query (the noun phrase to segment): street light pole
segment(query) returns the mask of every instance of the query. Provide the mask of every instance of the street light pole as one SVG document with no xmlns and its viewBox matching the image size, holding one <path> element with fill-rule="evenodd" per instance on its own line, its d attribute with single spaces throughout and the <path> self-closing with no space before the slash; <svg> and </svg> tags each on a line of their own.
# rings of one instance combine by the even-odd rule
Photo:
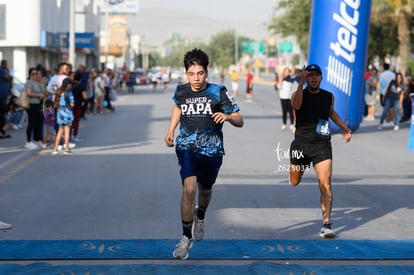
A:
<svg viewBox="0 0 414 275">
<path fill-rule="evenodd" d="M 109 28 L 109 19 L 108 21 L 109 15 L 109 0 L 106 0 L 105 3 L 105 39 L 105 67 L 107 67 L 108 60 L 109 36 L 109 32 L 108 34 Z"/>
<path fill-rule="evenodd" d="M 75 66 L 74 62 L 75 62 L 75 18 L 75 1 L 70 1 L 70 23 L 69 29 L 70 27 L 69 36 L 69 63 L 73 65 L 71 66 Z"/>
<path fill-rule="evenodd" d="M 236 28 L 234 32 L 235 38 L 235 64 L 237 68 L 238 60 L 238 40 Z M 237 69 L 238 71 L 238 68 Z"/>
</svg>

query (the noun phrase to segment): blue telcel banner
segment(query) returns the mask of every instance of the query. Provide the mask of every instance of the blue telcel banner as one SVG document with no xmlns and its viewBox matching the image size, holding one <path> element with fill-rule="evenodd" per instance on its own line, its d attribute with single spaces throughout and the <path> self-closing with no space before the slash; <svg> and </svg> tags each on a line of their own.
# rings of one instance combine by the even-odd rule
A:
<svg viewBox="0 0 414 275">
<path fill-rule="evenodd" d="M 347 124 L 350 129 L 354 130 L 358 128 L 363 116 L 364 106 L 364 77 L 369 31 L 371 0 L 313 0 L 312 6 L 308 64 L 316 63 L 321 67 L 323 80 L 320 87 L 333 93 L 335 98 L 335 109 L 340 116 Z M 332 123 L 331 128 L 332 132 L 337 132 L 340 130 L 338 126 Z"/>
</svg>

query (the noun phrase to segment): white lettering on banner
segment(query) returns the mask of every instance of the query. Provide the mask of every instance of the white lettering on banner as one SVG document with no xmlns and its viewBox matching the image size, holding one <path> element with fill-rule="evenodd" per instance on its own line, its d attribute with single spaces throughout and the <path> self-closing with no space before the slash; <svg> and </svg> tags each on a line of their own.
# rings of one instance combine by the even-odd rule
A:
<svg viewBox="0 0 414 275">
<path fill-rule="evenodd" d="M 339 89 L 347 95 L 350 96 L 351 92 L 350 85 L 352 82 L 352 72 L 350 67 L 344 64 L 334 57 L 330 55 L 328 60 L 327 77 L 327 81 Z"/>
<path fill-rule="evenodd" d="M 327 81 L 339 89 L 349 97 L 351 93 L 350 86 L 352 79 L 352 66 L 355 61 L 355 52 L 357 45 L 357 39 L 358 31 L 356 27 L 359 21 L 359 13 L 358 9 L 360 6 L 360 0 L 345 0 L 340 3 L 340 14 L 334 13 L 333 18 L 340 26 L 337 31 L 337 42 L 330 42 L 330 48 L 336 56 L 341 57 L 346 60 L 349 64 L 346 64 L 340 61 L 335 56 L 329 55 L 328 70 Z"/>
<path fill-rule="evenodd" d="M 190 98 L 186 99 L 186 104 L 181 104 L 181 111 L 183 115 L 200 115 L 200 114 L 204 115 L 208 114 L 212 114 L 211 104 L 209 103 L 212 102 L 205 97 L 199 97 L 197 98 Z"/>
</svg>

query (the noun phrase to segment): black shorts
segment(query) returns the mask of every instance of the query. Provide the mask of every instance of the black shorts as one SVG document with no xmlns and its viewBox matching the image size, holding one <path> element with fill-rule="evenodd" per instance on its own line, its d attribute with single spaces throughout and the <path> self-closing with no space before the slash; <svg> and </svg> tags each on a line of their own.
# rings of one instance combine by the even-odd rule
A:
<svg viewBox="0 0 414 275">
<path fill-rule="evenodd" d="M 310 166 L 311 161 L 314 167 L 319 162 L 329 159 L 332 159 L 332 149 L 330 141 L 322 141 L 311 143 L 294 140 L 291 144 L 290 149 L 290 164 L 297 165 Z"/>
</svg>

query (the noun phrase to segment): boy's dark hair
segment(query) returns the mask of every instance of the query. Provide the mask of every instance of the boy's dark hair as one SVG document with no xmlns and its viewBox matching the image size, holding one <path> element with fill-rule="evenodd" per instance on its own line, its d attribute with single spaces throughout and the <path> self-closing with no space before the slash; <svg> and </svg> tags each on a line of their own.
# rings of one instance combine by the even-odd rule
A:
<svg viewBox="0 0 414 275">
<path fill-rule="evenodd" d="M 209 64 L 209 58 L 207 54 L 203 51 L 200 49 L 195 48 L 192 50 L 187 52 L 184 57 L 184 65 L 186 72 L 191 66 L 196 65 L 201 65 L 206 72 Z"/>
</svg>

